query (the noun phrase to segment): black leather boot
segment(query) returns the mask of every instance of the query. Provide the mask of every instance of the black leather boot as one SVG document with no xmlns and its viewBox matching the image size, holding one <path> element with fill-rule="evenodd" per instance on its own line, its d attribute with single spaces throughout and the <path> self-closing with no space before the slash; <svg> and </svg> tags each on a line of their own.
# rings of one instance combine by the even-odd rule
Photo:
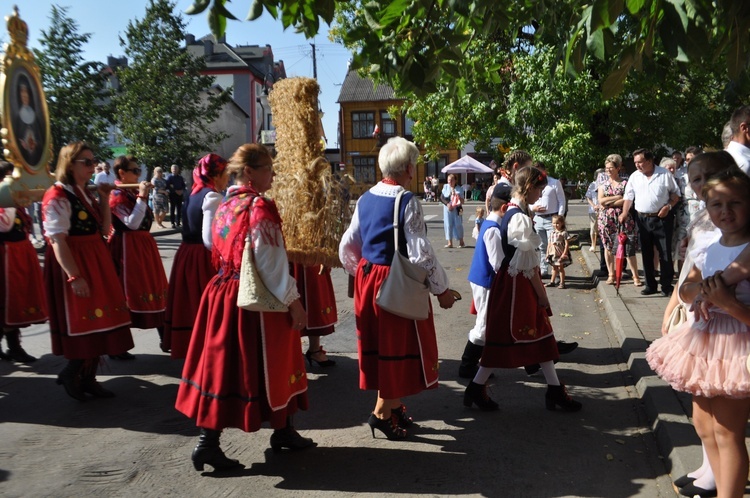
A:
<svg viewBox="0 0 750 498">
<path fill-rule="evenodd" d="M 199 441 L 192 453 L 192 460 L 194 468 L 199 471 L 203 471 L 205 463 L 212 466 L 215 471 L 226 470 L 242 466 L 238 460 L 227 458 L 224 454 L 220 447 L 219 439 L 222 431 L 200 428 L 200 432 Z"/>
<path fill-rule="evenodd" d="M 7 357 L 13 361 L 26 364 L 31 363 L 37 360 L 37 358 L 30 355 L 22 348 L 20 340 L 20 329 L 14 329 L 9 331 L 4 332 L 5 337 L 8 344 Z"/>
<path fill-rule="evenodd" d="M 479 368 L 479 364 L 483 351 L 483 346 L 475 345 L 471 341 L 467 341 L 464 351 L 461 358 L 461 365 L 460 363 L 458 374 L 460 378 L 473 379 L 475 376 Z"/>
<path fill-rule="evenodd" d="M 80 359 L 76 359 L 74 360 L 69 360 L 67 365 L 59 374 L 56 381 L 58 385 L 63 385 L 67 394 L 71 397 L 79 401 L 86 401 L 87 398 L 81 387 L 81 372 L 84 365 L 84 360 Z"/>
<path fill-rule="evenodd" d="M 270 444 L 273 451 L 278 453 L 283 448 L 287 448 L 291 450 L 299 450 L 318 445 L 312 439 L 301 436 L 294 428 L 291 421 L 291 418 L 287 417 L 287 424 L 286 428 L 274 430 L 270 439 Z"/>
<path fill-rule="evenodd" d="M 93 395 L 94 397 L 107 398 L 115 397 L 115 393 L 104 388 L 96 379 L 96 374 L 99 358 L 89 360 L 87 359 L 82 370 L 81 379 L 81 388 L 83 392 Z"/>
<path fill-rule="evenodd" d="M 479 409 L 483 411 L 493 411 L 498 410 L 499 405 L 488 396 L 486 390 L 486 385 L 474 383 L 472 380 L 466 389 L 464 396 L 464 405 L 470 407 L 475 403 Z"/>
<path fill-rule="evenodd" d="M 582 408 L 582 404 L 572 399 L 568 394 L 564 385 L 556 386 L 549 385 L 545 395 L 546 408 L 549 410 L 554 411 L 556 406 L 560 406 L 565 411 L 573 412 L 578 411 Z"/>
</svg>

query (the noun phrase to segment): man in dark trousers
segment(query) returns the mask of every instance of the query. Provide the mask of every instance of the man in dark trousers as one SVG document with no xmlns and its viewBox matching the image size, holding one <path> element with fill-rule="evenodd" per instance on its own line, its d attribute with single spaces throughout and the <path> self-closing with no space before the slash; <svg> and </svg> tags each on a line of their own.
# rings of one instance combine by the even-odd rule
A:
<svg viewBox="0 0 750 498">
<path fill-rule="evenodd" d="M 170 219 L 172 223 L 172 228 L 176 228 L 181 226 L 183 196 L 186 185 L 184 178 L 181 176 L 179 166 L 174 163 L 171 167 L 171 173 L 166 180 L 169 195 L 170 209 Z"/>
</svg>

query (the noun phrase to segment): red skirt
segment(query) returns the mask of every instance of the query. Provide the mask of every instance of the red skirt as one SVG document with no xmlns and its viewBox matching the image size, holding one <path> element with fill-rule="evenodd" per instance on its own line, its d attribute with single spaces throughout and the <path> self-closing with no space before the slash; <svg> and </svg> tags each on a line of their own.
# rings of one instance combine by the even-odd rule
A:
<svg viewBox="0 0 750 498">
<path fill-rule="evenodd" d="M 373 265 L 367 274 L 362 270 L 367 261 L 361 260 L 356 273 L 354 303 L 357 330 L 360 373 L 360 388 L 364 390 L 379 390 L 382 398 L 395 399 L 418 393 L 426 389 L 438 387 L 438 355 L 436 335 L 430 302 L 430 316 L 424 320 L 410 320 L 392 314 L 379 308 L 375 302 L 375 298 L 380 287 L 390 271 L 390 266 Z"/>
<path fill-rule="evenodd" d="M 126 298 L 131 315 L 132 327 L 144 329 L 149 329 L 163 326 L 164 324 L 168 285 L 166 276 L 157 245 L 150 233 L 144 230 L 115 232 L 109 241 L 109 246 Z"/>
<path fill-rule="evenodd" d="M 269 422 L 273 429 L 285 428 L 288 416 L 308 408 L 307 383 L 299 333 L 291 327 L 291 320 L 288 313 L 260 313 L 243 310 L 236 306 L 239 284 L 238 278 L 227 278 L 217 275 L 209 282 L 203 295 L 194 326 L 175 406 L 177 410 L 196 420 L 196 426 L 218 430 L 233 426 L 247 432 L 254 432 L 260 429 L 262 422 Z"/>
<path fill-rule="evenodd" d="M 296 281 L 298 291 L 307 314 L 307 327 L 300 332 L 302 336 L 324 336 L 333 333 L 338 320 L 335 294 L 330 274 L 330 268 L 325 268 L 321 274 L 319 266 L 313 267 L 305 267 L 297 263 L 291 264 L 292 274 Z"/>
<path fill-rule="evenodd" d="M 492 368 L 514 368 L 557 359 L 559 355 L 550 320 L 551 312 L 538 306 L 538 298 L 530 280 L 521 274 L 513 277 L 508 274 L 507 268 L 502 268 L 493 280 L 488 300 L 489 306 L 487 313 L 486 340 L 480 366 Z"/>
<path fill-rule="evenodd" d="M 182 359 L 186 357 L 192 331 L 203 292 L 210 279 L 217 273 L 211 261 L 211 253 L 203 244 L 189 243 L 182 242 L 175 255 L 170 276 L 163 337 L 162 342 L 163 346 L 171 350 L 171 357 L 175 359 Z"/>
<path fill-rule="evenodd" d="M 45 255 L 44 276 L 47 294 L 52 350 L 54 355 L 62 355 L 68 359 L 89 359 L 105 354 L 118 355 L 134 347 L 129 325 L 130 319 L 124 295 L 120 287 L 114 284 L 117 278 L 110 254 L 99 233 L 85 236 L 67 236 L 67 243 L 81 274 L 88 284 L 91 292 L 89 299 L 76 297 L 67 281 L 67 276 L 58 262 L 50 243 Z"/>
<path fill-rule="evenodd" d="M 36 251 L 29 240 L 25 239 L 21 241 L 0 243 L 0 327 L 5 328 L 18 328 L 47 321 L 48 316 L 46 308 L 47 306 L 41 267 L 40 267 Z"/>
</svg>

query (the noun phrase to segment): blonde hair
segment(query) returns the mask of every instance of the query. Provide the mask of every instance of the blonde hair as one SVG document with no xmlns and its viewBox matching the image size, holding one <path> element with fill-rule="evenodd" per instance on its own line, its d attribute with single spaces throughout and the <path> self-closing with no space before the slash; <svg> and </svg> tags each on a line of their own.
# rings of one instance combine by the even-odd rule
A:
<svg viewBox="0 0 750 498">
<path fill-rule="evenodd" d="M 533 187 L 543 187 L 547 185 L 547 179 L 546 174 L 537 168 L 532 166 L 526 166 L 517 170 L 515 177 L 515 184 L 512 190 L 512 194 L 520 196 L 525 200 L 528 193 Z"/>
<path fill-rule="evenodd" d="M 84 150 L 94 151 L 86 142 L 80 141 L 78 142 L 73 142 L 63 147 L 60 151 L 55 172 L 56 180 L 64 184 L 69 185 L 75 184 L 74 183 L 72 168 L 74 161 Z"/>
<path fill-rule="evenodd" d="M 621 168 L 623 162 L 622 157 L 618 154 L 611 154 L 606 157 L 604 164 L 606 167 L 606 164 L 611 163 L 615 165 L 618 169 Z"/>
<path fill-rule="evenodd" d="M 476 216 L 477 218 L 484 217 L 485 215 L 485 209 L 482 207 L 477 207 L 476 210 Z"/>
<path fill-rule="evenodd" d="M 553 215 L 551 220 L 554 227 L 558 220 L 562 222 L 562 230 L 566 230 L 566 221 L 564 216 L 558 215 Z"/>
<path fill-rule="evenodd" d="M 243 182 L 248 178 L 245 167 L 256 169 L 260 166 L 258 163 L 262 158 L 272 158 L 270 151 L 263 145 L 255 143 L 250 143 L 240 146 L 229 159 L 227 169 L 229 175 L 235 175 L 236 179 Z"/>
</svg>

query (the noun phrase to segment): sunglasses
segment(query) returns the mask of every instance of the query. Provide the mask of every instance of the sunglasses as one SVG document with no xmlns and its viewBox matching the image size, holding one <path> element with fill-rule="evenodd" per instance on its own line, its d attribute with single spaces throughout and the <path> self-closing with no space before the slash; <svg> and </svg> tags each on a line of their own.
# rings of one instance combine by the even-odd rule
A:
<svg viewBox="0 0 750 498">
<path fill-rule="evenodd" d="M 136 175 L 140 175 L 142 171 L 142 169 L 140 168 L 135 168 L 126 170 L 127 171 L 133 172 Z"/>
<path fill-rule="evenodd" d="M 91 159 L 85 158 L 87 159 L 75 159 L 74 162 L 80 162 L 85 164 L 85 166 L 90 167 L 98 165 L 99 161 L 96 159 Z"/>
</svg>

